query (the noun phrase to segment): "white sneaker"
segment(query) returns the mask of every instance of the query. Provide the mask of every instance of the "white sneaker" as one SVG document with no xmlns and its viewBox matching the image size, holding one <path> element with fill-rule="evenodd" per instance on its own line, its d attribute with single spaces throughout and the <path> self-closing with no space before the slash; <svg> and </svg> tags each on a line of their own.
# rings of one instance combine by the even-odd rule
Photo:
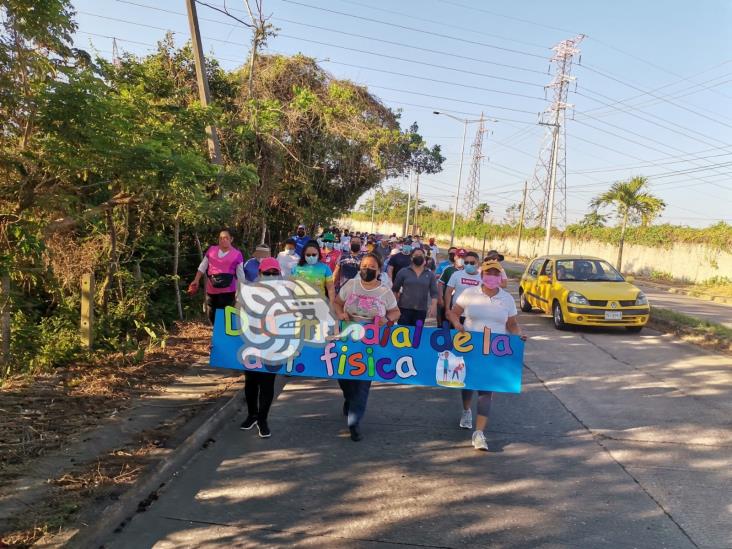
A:
<svg viewBox="0 0 732 549">
<path fill-rule="evenodd" d="M 488 451 L 488 446 L 483 431 L 475 431 L 472 436 L 472 443 L 475 449 L 480 450 Z"/>
<path fill-rule="evenodd" d="M 470 409 L 463 411 L 461 417 L 459 424 L 459 427 L 465 429 L 472 429 L 472 413 Z"/>
</svg>

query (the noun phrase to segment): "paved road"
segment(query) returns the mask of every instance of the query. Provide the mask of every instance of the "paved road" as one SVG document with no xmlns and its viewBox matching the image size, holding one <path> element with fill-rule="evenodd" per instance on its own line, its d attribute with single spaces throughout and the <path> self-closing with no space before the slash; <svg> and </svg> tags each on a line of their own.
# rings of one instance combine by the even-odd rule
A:
<svg viewBox="0 0 732 549">
<path fill-rule="evenodd" d="M 522 394 L 496 396 L 488 434 L 490 453 L 478 453 L 468 444 L 469 433 L 456 428 L 460 406 L 454 390 L 375 384 L 364 425 L 365 440 L 351 443 L 343 424 L 339 391 L 334 381 L 295 379 L 288 383 L 271 412 L 272 439 L 265 440 L 237 429 L 241 416 L 227 425 L 207 448 L 160 493 L 160 499 L 113 537 L 108 547 L 307 547 L 390 548 L 394 547 L 611 548 L 732 548 L 732 365 L 729 358 L 709 353 L 647 330 L 639 336 L 619 331 L 584 330 L 571 332 L 555 332 L 548 317 L 532 313 L 521 317 L 529 336 Z"/>
<path fill-rule="evenodd" d="M 732 329 L 732 304 L 728 304 L 708 301 L 685 295 L 669 293 L 656 287 L 638 282 L 637 284 L 648 297 L 652 305 L 686 314 L 712 322 L 720 324 Z M 511 270 L 523 272 L 525 265 L 520 263 L 506 261 L 505 266 Z"/>
</svg>

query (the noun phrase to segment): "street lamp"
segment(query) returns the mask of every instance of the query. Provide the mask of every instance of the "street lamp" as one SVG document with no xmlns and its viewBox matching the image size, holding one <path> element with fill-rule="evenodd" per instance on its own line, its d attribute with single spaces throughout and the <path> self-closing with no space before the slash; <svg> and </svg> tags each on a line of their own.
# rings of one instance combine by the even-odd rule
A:
<svg viewBox="0 0 732 549">
<path fill-rule="evenodd" d="M 465 145 L 466 141 L 467 129 L 468 124 L 478 122 L 486 119 L 463 119 L 447 113 L 438 111 L 433 111 L 433 114 L 438 115 L 443 115 L 463 123 L 464 127 L 463 137 L 460 160 L 458 182 L 454 205 L 451 229 L 451 234 L 450 247 L 452 247 L 454 243 L 456 220 L 460 189 L 463 166 Z"/>
</svg>

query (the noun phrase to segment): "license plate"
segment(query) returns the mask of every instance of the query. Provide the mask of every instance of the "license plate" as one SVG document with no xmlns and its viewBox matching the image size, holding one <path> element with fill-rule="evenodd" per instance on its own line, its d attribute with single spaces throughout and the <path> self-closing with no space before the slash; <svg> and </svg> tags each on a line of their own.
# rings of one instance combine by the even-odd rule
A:
<svg viewBox="0 0 732 549">
<path fill-rule="evenodd" d="M 605 315 L 605 320 L 622 320 L 622 312 L 620 311 L 606 311 L 604 317 Z"/>
</svg>

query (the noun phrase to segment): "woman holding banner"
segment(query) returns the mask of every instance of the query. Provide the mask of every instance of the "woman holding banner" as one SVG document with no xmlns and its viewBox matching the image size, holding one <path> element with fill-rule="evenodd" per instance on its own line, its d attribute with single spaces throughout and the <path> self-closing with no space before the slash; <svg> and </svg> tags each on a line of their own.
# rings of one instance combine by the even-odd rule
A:
<svg viewBox="0 0 732 549">
<path fill-rule="evenodd" d="M 379 279 L 382 266 L 381 258 L 378 254 L 371 252 L 364 255 L 359 265 L 359 275 L 345 282 L 335 300 L 335 307 L 337 318 L 344 321 L 371 321 L 378 317 L 378 324 L 382 325 L 388 321 L 396 322 L 401 315 L 395 297 L 390 288 L 383 285 Z M 343 412 L 347 419 L 351 439 L 356 442 L 362 439 L 359 425 L 366 408 L 371 382 L 362 380 L 338 379 L 344 398 Z"/>
<path fill-rule="evenodd" d="M 517 311 L 514 299 L 510 294 L 501 288 L 502 279 L 501 275 L 502 269 L 500 263 L 494 260 L 486 260 L 481 267 L 481 283 L 479 287 L 467 289 L 458 298 L 449 311 L 447 317 L 458 331 L 484 332 L 487 327 L 491 334 L 514 334 L 520 336 L 522 340 L 526 340 L 517 321 Z M 488 422 L 492 398 L 492 391 L 479 391 L 477 411 L 476 428 L 472 436 L 473 447 L 479 450 L 488 450 L 484 432 Z M 472 428 L 472 407 L 473 390 L 462 390 L 463 410 L 459 426 L 466 429 Z M 464 324 L 459 320 L 464 316 Z"/>
</svg>

